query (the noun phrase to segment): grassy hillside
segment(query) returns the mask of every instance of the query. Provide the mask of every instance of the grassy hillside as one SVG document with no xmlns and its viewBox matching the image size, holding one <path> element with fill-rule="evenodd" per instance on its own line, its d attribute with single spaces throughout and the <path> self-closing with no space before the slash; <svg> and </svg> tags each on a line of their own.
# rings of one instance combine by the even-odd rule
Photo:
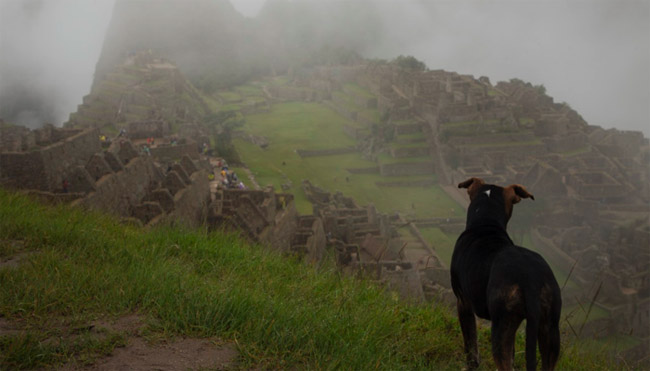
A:
<svg viewBox="0 0 650 371">
<path fill-rule="evenodd" d="M 383 177 L 378 174 L 351 174 L 345 169 L 352 168 L 369 168 L 379 166 L 376 162 L 364 160 L 359 152 L 355 153 L 301 158 L 295 150 L 318 150 L 354 147 L 357 142 L 344 133 L 343 126 L 353 123 L 325 106 L 315 103 L 292 102 L 274 105 L 270 113 L 248 115 L 243 130 L 249 133 L 267 137 L 270 143 L 268 147 L 264 149 L 243 140 L 236 140 L 235 144 L 242 159 L 253 172 L 260 185 L 272 184 L 279 190 L 281 184 L 291 184 L 291 191 L 296 197 L 296 205 L 302 214 L 311 214 L 311 206 L 301 188 L 302 179 L 308 179 L 314 184 L 330 192 L 341 191 L 344 195 L 352 197 L 362 205 L 373 203 L 381 212 L 388 213 L 400 212 L 421 218 L 434 217 L 463 217 L 462 208 L 452 200 L 437 186 L 415 187 L 381 187 L 376 183 L 390 181 L 413 181 L 429 179 L 433 176 L 419 176 Z M 401 162 L 414 161 L 408 159 Z"/>
<path fill-rule="evenodd" d="M 17 325 L 21 331 L 0 332 L 0 369 L 37 368 L 72 362 L 91 364 L 128 342 L 123 333 L 111 331 L 99 341 L 82 336 L 63 336 L 62 332 L 79 331 L 98 318 L 113 318 L 135 313 L 145 318 L 147 340 L 184 336 L 219 339 L 235 343 L 240 353 L 238 367 L 329 369 L 458 369 L 462 367 L 462 341 L 457 321 L 447 309 L 434 304 L 412 305 L 400 302 L 380 288 L 366 281 L 339 276 L 334 269 L 325 268 L 320 271 L 257 246 L 249 246 L 235 236 L 169 229 L 146 230 L 122 225 L 112 218 L 62 207 L 43 207 L 23 197 L 0 190 L 0 262 L 18 254 L 23 257 L 21 265 L 0 267 L 0 319 Z M 581 355 L 576 346 L 564 344 L 560 369 L 612 369 L 599 355 Z M 495 369 L 488 351 L 488 331 L 482 327 L 480 334 L 482 369 Z M 523 355 L 517 353 L 517 366 L 522 367 Z M 519 350 L 524 344 L 519 337 Z"/>
</svg>

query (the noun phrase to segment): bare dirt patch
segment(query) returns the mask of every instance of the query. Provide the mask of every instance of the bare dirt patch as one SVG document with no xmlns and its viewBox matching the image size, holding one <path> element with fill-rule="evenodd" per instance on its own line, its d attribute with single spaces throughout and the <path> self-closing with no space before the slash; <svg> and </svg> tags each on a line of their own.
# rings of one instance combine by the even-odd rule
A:
<svg viewBox="0 0 650 371">
<path fill-rule="evenodd" d="M 21 330 L 19 326 L 14 322 L 10 321 L 3 317 L 0 317 L 0 336 L 10 336 L 17 335 L 21 333 Z"/>
<path fill-rule="evenodd" d="M 30 256 L 33 252 L 24 251 L 25 246 L 25 242 L 21 240 L 0 240 L 0 269 L 5 268 L 16 268 Z"/>
<path fill-rule="evenodd" d="M 130 314 L 114 319 L 100 319 L 87 323 L 72 323 L 68 318 L 54 319 L 37 331 L 46 331 L 51 334 L 43 339 L 41 343 L 51 345 L 81 343 L 75 339 L 86 339 L 86 345 L 89 338 L 97 342 L 106 342 L 110 349 L 99 349 L 75 352 L 68 363 L 56 368 L 63 371 L 80 370 L 204 370 L 222 370 L 236 368 L 239 353 L 234 344 L 223 342 L 217 339 L 178 338 L 170 340 L 156 340 L 154 345 L 142 337 L 144 325 L 143 318 L 137 314 Z M 0 317 L 0 337 L 19 337 L 35 330 L 18 321 Z M 118 340 L 112 340 L 116 334 L 120 334 Z M 0 363 L 0 369 L 8 365 Z"/>
<path fill-rule="evenodd" d="M 102 370 L 174 370 L 215 369 L 220 370 L 234 368 L 239 353 L 233 344 L 206 339 L 184 338 L 153 345 L 149 343 L 141 336 L 140 330 L 143 326 L 143 320 L 136 314 L 130 314 L 113 321 L 99 320 L 93 322 L 92 326 L 96 328 L 105 328 L 114 332 L 121 332 L 127 334 L 127 346 L 115 348 L 111 355 L 97 360 L 93 365 L 69 369 Z"/>
<path fill-rule="evenodd" d="M 129 339 L 127 347 L 115 349 L 112 355 L 99 361 L 88 369 L 101 370 L 177 370 L 200 369 L 216 369 L 221 370 L 233 367 L 238 354 L 237 350 L 231 345 L 217 345 L 213 342 L 208 340 L 187 338 L 160 346 L 152 346 L 146 343 L 144 339 L 138 337 L 134 337 Z"/>
</svg>

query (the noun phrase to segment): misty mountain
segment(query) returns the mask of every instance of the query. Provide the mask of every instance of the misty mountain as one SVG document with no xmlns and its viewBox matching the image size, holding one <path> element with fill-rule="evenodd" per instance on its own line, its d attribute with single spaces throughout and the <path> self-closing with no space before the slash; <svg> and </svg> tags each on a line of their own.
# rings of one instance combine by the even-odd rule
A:
<svg viewBox="0 0 650 371">
<path fill-rule="evenodd" d="M 111 68 L 130 54 L 138 51 L 151 49 L 154 53 L 173 60 L 190 79 L 196 82 L 201 77 L 214 75 L 227 78 L 243 68 L 251 57 L 247 56 L 245 19 L 237 12 L 227 0 L 118 0 L 115 5 L 96 70 L 94 83 L 100 81 Z"/>
<path fill-rule="evenodd" d="M 193 84 L 207 91 L 239 83 L 249 78 L 272 72 L 283 73 L 288 67 L 313 64 L 315 60 L 326 63 L 345 62 L 356 54 L 371 58 L 392 59 L 399 55 L 411 55 L 425 62 L 429 67 L 488 77 L 495 81 L 506 81 L 514 77 L 545 85 L 556 99 L 570 103 L 592 124 L 647 131 L 648 111 L 648 3 L 635 1 L 586 3 L 580 2 L 511 1 L 483 3 L 475 2 L 336 0 L 268 0 L 254 18 L 243 17 L 232 5 L 260 3 L 252 0 L 126 0 L 87 2 L 75 0 L 1 0 L 0 10 L 0 115 L 7 121 L 26 124 L 25 116 L 36 126 L 50 120 L 59 125 L 87 92 L 96 63 L 96 82 L 117 62 L 136 49 L 151 48 L 176 63 Z M 19 116 L 25 106 L 31 109 Z"/>
<path fill-rule="evenodd" d="M 313 63 L 315 58 L 327 59 L 328 55 L 335 55 L 338 62 L 350 55 L 361 53 L 380 38 L 380 16 L 372 4 L 365 2 L 294 2 L 282 0 L 268 1 L 257 18 L 247 19 L 240 15 L 227 0 L 117 0 L 95 74 L 95 83 L 103 78 L 109 69 L 129 54 L 141 50 L 151 49 L 157 54 L 173 60 L 196 86 L 208 90 L 239 83 L 260 73 L 281 72 L 292 66 Z"/>
<path fill-rule="evenodd" d="M 268 0 L 256 19 L 256 29 L 261 47 L 265 54 L 271 57 L 274 62 L 281 66 L 286 66 L 309 62 L 314 54 L 318 54 L 325 50 L 344 50 L 353 51 L 363 55 L 365 50 L 374 44 L 378 43 L 381 36 L 381 17 L 375 4 L 363 1 L 359 2 L 348 1 L 332 2 L 295 2 L 284 0 Z"/>
</svg>

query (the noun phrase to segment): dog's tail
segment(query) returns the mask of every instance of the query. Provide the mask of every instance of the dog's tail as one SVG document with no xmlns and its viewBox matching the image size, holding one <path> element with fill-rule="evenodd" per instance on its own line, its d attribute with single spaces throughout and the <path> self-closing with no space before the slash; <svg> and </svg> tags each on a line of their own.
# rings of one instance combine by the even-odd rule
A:
<svg viewBox="0 0 650 371">
<path fill-rule="evenodd" d="M 525 298 L 527 315 L 526 318 L 526 338 L 525 347 L 526 369 L 529 370 L 536 370 L 536 360 L 537 342 L 541 313 L 541 309 L 539 301 L 539 298 L 534 297 L 534 295 L 526 295 L 529 296 Z"/>
</svg>

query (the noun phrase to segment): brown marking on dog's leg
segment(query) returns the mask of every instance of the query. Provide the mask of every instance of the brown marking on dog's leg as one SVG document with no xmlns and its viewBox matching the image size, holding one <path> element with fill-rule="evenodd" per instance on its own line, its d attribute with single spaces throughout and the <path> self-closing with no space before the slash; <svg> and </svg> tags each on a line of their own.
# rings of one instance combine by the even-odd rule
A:
<svg viewBox="0 0 650 371">
<path fill-rule="evenodd" d="M 552 289 L 547 285 L 543 285 L 540 296 L 540 300 L 543 316 L 540 324 L 538 338 L 539 347 L 542 365 L 542 370 L 553 370 L 559 357 L 560 347 L 560 341 L 559 320 L 550 317 L 552 309 Z"/>
<path fill-rule="evenodd" d="M 477 341 L 476 320 L 473 312 L 469 304 L 464 304 L 461 299 L 457 299 L 457 311 L 464 342 L 464 348 L 466 355 L 466 361 L 468 369 L 472 370 L 477 368 L 479 364 L 479 358 Z"/>
<path fill-rule="evenodd" d="M 514 364 L 514 348 L 516 331 L 522 321 L 514 316 L 498 319 L 493 319 L 492 323 L 491 334 L 492 352 L 493 358 L 498 370 L 513 370 Z"/>
</svg>

